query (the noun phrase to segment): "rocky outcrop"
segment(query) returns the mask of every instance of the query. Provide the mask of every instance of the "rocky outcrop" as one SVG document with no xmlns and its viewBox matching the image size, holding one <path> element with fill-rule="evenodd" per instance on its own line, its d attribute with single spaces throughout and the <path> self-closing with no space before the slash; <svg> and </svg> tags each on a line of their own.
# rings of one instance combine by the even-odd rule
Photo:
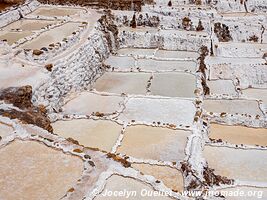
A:
<svg viewBox="0 0 267 200">
<path fill-rule="evenodd" d="M 20 87 L 13 87 L 5 89 L 1 91 L 0 92 L 0 100 L 5 102 L 7 104 L 11 104 L 15 107 L 6 107 L 8 108 L 2 107 L 0 110 L 0 115 L 7 117 L 11 119 L 17 119 L 21 121 L 23 123 L 29 124 L 33 124 L 42 128 L 50 132 L 53 132 L 52 126 L 50 125 L 50 121 L 47 116 L 45 107 L 43 106 L 34 106 L 31 101 L 32 95 L 32 87 L 30 86 L 24 86 Z"/>
</svg>

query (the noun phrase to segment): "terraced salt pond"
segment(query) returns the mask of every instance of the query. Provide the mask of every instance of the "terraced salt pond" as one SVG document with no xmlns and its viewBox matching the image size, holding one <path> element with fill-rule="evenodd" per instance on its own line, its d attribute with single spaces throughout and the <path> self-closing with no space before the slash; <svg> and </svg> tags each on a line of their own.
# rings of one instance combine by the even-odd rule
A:
<svg viewBox="0 0 267 200">
<path fill-rule="evenodd" d="M 127 73 L 107 72 L 96 81 L 94 87 L 97 91 L 104 92 L 122 94 L 122 93 L 129 94 L 136 94 L 145 95 L 150 90 L 151 95 L 155 95 L 173 97 L 179 97 L 192 98 L 195 96 L 194 91 L 196 88 L 196 78 L 194 75 L 187 73 L 154 73 L 153 75 L 149 73 Z M 152 78 L 151 82 L 151 86 L 147 85 L 151 77 Z"/>
<path fill-rule="evenodd" d="M 120 70 L 130 70 L 131 68 L 135 68 L 135 62 L 134 58 L 130 57 L 122 57 L 114 56 L 110 56 L 105 62 L 105 64 L 110 66 L 112 68 Z"/>
<path fill-rule="evenodd" d="M 82 174 L 83 167 L 83 163 L 80 158 L 65 154 L 63 152 L 55 150 L 37 142 L 29 141 L 15 141 L 0 149 L 0 174 L 1 178 L 0 183 L 0 199 L 12 200 L 17 198 L 26 199 L 59 199 L 64 196 L 67 190 L 73 186 Z"/>
<path fill-rule="evenodd" d="M 122 126 L 110 121 L 99 120 L 77 119 L 78 120 L 62 121 L 58 121 L 52 124 L 54 132 L 55 133 L 65 138 L 72 138 L 76 140 L 81 144 L 88 147 L 92 147 L 97 148 L 110 152 L 121 132 Z"/>
<path fill-rule="evenodd" d="M 120 71 L 128 71 L 132 69 L 136 69 L 138 68 L 142 70 L 149 71 L 192 71 L 192 72 L 196 71 L 196 62 L 192 61 L 174 61 L 147 59 L 139 59 L 137 60 L 137 64 L 135 66 L 135 62 L 134 58 L 130 57 L 111 56 L 106 60 L 105 64 L 109 65 L 110 67 Z"/>
<path fill-rule="evenodd" d="M 42 47 L 46 47 L 50 44 L 62 41 L 65 38 L 71 35 L 74 31 L 78 29 L 79 25 L 82 25 L 79 23 L 72 22 L 68 22 L 58 27 L 52 29 L 48 31 L 42 33 L 41 35 L 34 39 L 20 46 L 21 48 L 28 49 L 41 49 Z"/>
<path fill-rule="evenodd" d="M 199 56 L 200 55 L 196 52 L 184 51 L 174 51 L 157 49 L 153 49 L 137 48 L 122 48 L 117 51 L 118 56 L 119 55 L 132 56 L 142 56 L 159 58 L 170 59 L 188 59 L 193 60 L 198 58 Z"/>
<path fill-rule="evenodd" d="M 176 130 L 172 130 L 165 128 L 161 128 L 138 125 L 140 126 L 127 127 L 124 136 L 121 146 L 118 148 L 117 152 L 135 157 L 136 158 L 156 160 L 170 161 L 175 162 L 181 160 L 185 157 L 184 149 L 187 141 L 187 137 L 190 135 L 190 131 Z"/>
<path fill-rule="evenodd" d="M 258 43 L 251 43 L 233 42 L 221 42 L 217 44 L 216 53 L 217 56 L 226 57 L 232 57 L 251 58 L 262 58 L 264 54 L 267 50 L 267 44 L 263 43 L 264 44 Z"/>
<path fill-rule="evenodd" d="M 210 127 L 210 132 L 209 137 L 213 139 L 222 139 L 222 140 L 232 144 L 236 144 L 257 145 L 267 146 L 267 129 L 261 128 L 252 128 L 241 126 L 231 126 L 215 124 L 211 124 Z"/>
<path fill-rule="evenodd" d="M 60 17 L 61 16 L 74 15 L 79 13 L 79 12 L 84 9 L 77 8 L 63 7 L 49 7 L 43 6 L 36 9 L 36 10 L 31 13 L 31 15 L 48 16 L 46 17 L 56 16 Z"/>
<path fill-rule="evenodd" d="M 263 89 L 251 88 L 247 88 L 249 89 L 242 90 L 242 94 L 247 97 L 250 98 L 255 98 L 255 99 L 263 101 L 263 103 L 267 105 L 267 89 Z"/>
<path fill-rule="evenodd" d="M 157 50 L 155 54 L 155 57 L 164 58 L 171 58 L 178 59 L 176 58 L 185 59 L 192 59 L 190 60 L 196 59 L 200 56 L 199 55 L 197 52 L 187 51 L 177 51 L 161 50 Z"/>
<path fill-rule="evenodd" d="M 161 71 L 165 70 L 172 71 L 188 71 L 195 72 L 196 70 L 196 62 L 190 61 L 166 61 L 162 60 L 144 59 L 139 59 L 137 63 L 137 65 L 140 69 L 144 70 L 155 71 Z"/>
<path fill-rule="evenodd" d="M 107 72 L 97 80 L 94 86 L 97 91 L 104 92 L 115 93 L 122 94 L 120 93 L 133 94 L 141 94 L 145 95 L 147 91 L 146 86 L 147 88 L 148 81 L 151 75 L 148 73 L 125 73 Z"/>
<path fill-rule="evenodd" d="M 69 101 L 63 108 L 65 113 L 74 114 L 87 115 L 91 115 L 92 113 L 101 112 L 99 113 L 111 114 L 122 109 L 121 105 L 123 102 L 123 98 L 118 96 L 107 96 L 99 95 L 87 92 L 84 92 L 80 94 L 75 98 Z"/>
<path fill-rule="evenodd" d="M 166 96 L 171 97 L 180 97 L 191 98 L 195 97 L 194 90 L 195 92 L 196 86 L 196 78 L 194 75 L 187 73 L 154 73 L 150 90 L 152 95 Z"/>
<path fill-rule="evenodd" d="M 147 49 L 131 48 L 122 48 L 118 50 L 117 53 L 119 55 L 129 55 L 136 56 L 140 55 L 145 56 L 153 56 L 155 53 L 156 49 Z"/>
<path fill-rule="evenodd" d="M 119 120 L 131 122 L 130 121 L 134 120 L 140 123 L 146 123 L 150 124 L 154 123 L 165 124 L 173 124 L 177 126 L 191 126 L 193 122 L 194 115 L 196 110 L 195 106 L 192 101 L 188 100 L 169 99 L 139 98 L 132 98 L 126 103 L 126 107 L 123 111 L 119 116 Z"/>
<path fill-rule="evenodd" d="M 3 28 L 3 30 L 7 31 L 18 30 L 18 29 L 24 31 L 32 31 L 39 30 L 44 27 L 48 25 L 54 24 L 58 21 L 44 20 L 40 20 L 42 19 L 37 20 L 33 19 L 23 19 L 16 21 L 10 24 Z"/>
<path fill-rule="evenodd" d="M 178 4 L 188 4 L 193 2 L 172 1 L 174 7 L 167 6 L 169 0 L 156 0 L 154 5 L 144 6 L 142 20 L 155 20 L 154 16 L 158 16 L 160 20 L 159 28 L 143 27 L 134 28 L 124 27 L 124 21 L 132 19 L 133 11 L 111 11 L 120 26 L 118 40 L 105 31 L 110 28 L 115 30 L 114 26 L 94 28 L 103 12 L 85 8 L 47 5 L 43 5 L 23 19 L 6 26 L 0 35 L 4 33 L 13 34 L 11 44 L 27 31 L 31 34 L 52 23 L 60 23 L 59 19 L 65 19 L 66 23 L 50 30 L 43 29 L 39 37 L 20 46 L 26 49 L 38 49 L 63 40 L 75 32 L 82 21 L 90 25 L 77 39 L 71 40 L 75 46 L 65 54 L 50 57 L 50 53 L 44 56 L 53 64 L 52 72 L 48 72 L 45 68 L 34 63 L 38 59 L 32 59 L 26 54 L 12 55 L 20 49 L 14 46 L 12 51 L 2 48 L 0 53 L 3 58 L 1 67 L 0 88 L 30 84 L 33 88 L 34 102 L 48 105 L 48 113 L 52 120 L 53 134 L 32 125 L 23 124 L 11 118 L 12 126 L 4 122 L 8 121 L 0 118 L 0 174 L 0 199 L 80 199 L 85 198 L 101 200 L 126 199 L 102 195 L 107 191 L 136 191 L 138 195 L 128 199 L 137 200 L 150 199 L 192 199 L 188 197 L 182 197 L 176 192 L 186 190 L 195 183 L 196 178 L 203 180 L 203 167 L 215 168 L 215 174 L 235 179 L 236 185 L 205 185 L 206 190 L 229 187 L 242 188 L 238 185 L 253 186 L 253 190 L 258 190 L 258 185 L 266 187 L 267 179 L 267 153 L 265 149 L 267 138 L 263 113 L 265 108 L 266 98 L 265 89 L 255 89 L 250 87 L 265 88 L 266 60 L 262 58 L 266 48 L 265 39 L 266 33 L 262 33 L 263 44 L 249 43 L 217 42 L 216 34 L 212 33 L 215 21 L 224 21 L 216 7 L 192 5 L 178 6 Z M 199 48 L 206 45 L 209 51 L 212 43 L 214 55 L 205 57 L 207 72 L 205 79 L 212 95 L 202 95 L 199 67 Z M 243 27 L 238 20 L 246 21 L 247 15 L 229 13 L 227 24 L 231 32 L 236 23 L 243 35 Z M 172 191 L 172 197 L 140 196 L 142 189 L 151 192 L 165 190 Z M 189 16 L 193 24 L 189 31 L 177 27 L 185 16 Z M 88 82 L 92 77 L 81 76 L 84 70 L 100 76 L 95 82 Z M 118 43 L 121 48 L 109 54 L 110 40 Z M 199 19 L 203 20 L 204 31 L 192 31 Z M 249 21 L 255 17 L 255 23 L 262 24 L 263 16 L 254 15 Z M 202 107 L 208 112 L 218 113 L 215 118 L 205 112 L 199 117 Z M 249 128 L 244 126 L 230 125 L 237 123 L 252 126 L 263 126 L 260 128 Z M 184 170 L 187 164 L 191 165 L 192 175 Z M 97 53 L 101 58 L 110 57 L 106 60 L 100 60 L 89 52 Z M 5 142 L 15 137 L 25 141 Z M 222 122 L 229 125 L 214 124 L 210 121 Z M 102 37 L 89 37 L 92 32 Z M 238 30 L 235 30 L 233 37 L 238 37 Z M 101 194 L 92 192 L 97 187 Z M 237 8 L 228 6 L 229 12 Z M 66 85 L 62 79 L 62 73 L 67 81 Z M 232 114 L 232 117 L 225 117 L 225 113 Z M 101 62 L 107 65 L 100 69 Z M 220 2 L 220 9 L 224 9 L 224 5 Z M 124 14 L 131 17 L 125 20 Z M 3 103 L 2 107 L 9 106 Z"/>
<path fill-rule="evenodd" d="M 33 34 L 34 31 L 37 31 L 46 26 L 49 25 L 57 23 L 57 21 L 43 20 L 27 19 L 23 19 L 14 22 L 4 27 L 0 32 L 0 40 L 7 40 L 8 44 L 11 45 L 21 39 L 29 36 Z"/>
<path fill-rule="evenodd" d="M 39 84 L 41 80 L 47 77 L 47 76 L 41 68 L 37 66 L 32 66 L 26 65 L 23 67 L 20 65 L 15 65 L 7 67 L 5 62 L 1 63 L 0 61 L 0 68 L 1 72 L 0 83 L 1 81 L 0 89 L 2 89 L 8 87 L 17 87 L 27 85 L 32 85 L 33 87 Z"/>
<path fill-rule="evenodd" d="M 209 167 L 215 169 L 215 173 L 231 178 L 238 180 L 245 181 L 249 181 L 263 183 L 267 181 L 267 151 L 257 150 L 245 150 L 223 147 L 214 147 L 206 146 L 204 149 L 204 156 L 207 160 Z"/>
<path fill-rule="evenodd" d="M 145 174 L 151 175 L 160 180 L 162 180 L 165 185 L 175 191 L 183 191 L 184 187 L 183 186 L 183 177 L 181 173 L 181 172 L 176 169 L 170 167 L 164 166 L 153 165 L 147 164 L 133 164 L 132 167 L 140 171 Z"/>
<path fill-rule="evenodd" d="M 210 89 L 210 93 L 213 94 L 222 94 L 233 95 L 237 95 L 237 92 L 234 85 L 232 80 L 210 80 L 212 81 L 207 81 L 207 84 Z"/>
<path fill-rule="evenodd" d="M 0 40 L 6 40 L 9 45 L 11 45 L 18 41 L 19 40 L 26 37 L 30 36 L 33 33 L 30 31 L 14 32 L 0 31 Z"/>
<path fill-rule="evenodd" d="M 263 112 L 260 110 L 259 105 L 257 101 L 249 100 L 204 100 L 204 105 L 203 107 L 206 111 L 216 113 L 224 113 L 237 114 L 235 113 L 241 114 L 256 115 L 263 116 Z"/>
</svg>

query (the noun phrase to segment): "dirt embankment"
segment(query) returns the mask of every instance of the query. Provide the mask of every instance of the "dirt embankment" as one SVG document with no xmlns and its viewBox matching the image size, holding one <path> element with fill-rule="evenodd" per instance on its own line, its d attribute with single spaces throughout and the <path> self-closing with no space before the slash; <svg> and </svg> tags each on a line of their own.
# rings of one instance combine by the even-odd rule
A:
<svg viewBox="0 0 267 200">
<path fill-rule="evenodd" d="M 24 86 L 20 87 L 11 87 L 0 91 L 0 100 L 5 102 L 7 104 L 11 104 L 15 107 L 1 108 L 0 109 L 0 115 L 13 119 L 17 119 L 21 121 L 23 123 L 29 124 L 33 124 L 42 128 L 50 132 L 53 132 L 53 129 L 50 123 L 50 120 L 48 119 L 45 107 L 41 105 L 37 107 L 33 105 L 31 101 L 32 97 L 32 87 L 30 86 Z"/>
<path fill-rule="evenodd" d="M 121 10 L 130 10 L 141 11 L 141 6 L 145 4 L 146 3 L 153 3 L 153 0 L 38 0 L 39 2 L 44 3 L 55 4 L 66 5 L 71 4 L 83 6 L 90 6 L 96 8 L 108 9 Z"/>
</svg>

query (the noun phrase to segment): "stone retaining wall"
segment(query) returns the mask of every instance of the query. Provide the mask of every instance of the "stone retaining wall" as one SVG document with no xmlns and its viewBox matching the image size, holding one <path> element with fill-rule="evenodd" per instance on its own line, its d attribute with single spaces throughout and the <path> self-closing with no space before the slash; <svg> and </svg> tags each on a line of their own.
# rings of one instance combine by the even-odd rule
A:
<svg viewBox="0 0 267 200">
<path fill-rule="evenodd" d="M 3 27 L 13 22 L 18 20 L 24 16 L 28 14 L 37 8 L 40 4 L 38 1 L 32 0 L 28 0 L 30 1 L 27 1 L 22 5 L 18 7 L 12 8 L 2 13 L 0 13 L 0 27 Z"/>
<path fill-rule="evenodd" d="M 116 26 L 113 23 L 112 15 L 109 12 L 106 16 L 102 16 L 84 44 L 70 54 L 68 56 L 58 60 L 54 63 L 49 64 L 51 67 L 51 74 L 49 80 L 45 80 L 41 86 L 33 93 L 33 102 L 36 104 L 42 104 L 50 111 L 59 111 L 64 102 L 66 97 L 72 92 L 80 91 L 91 86 L 90 85 L 95 78 L 102 74 L 104 67 L 103 62 L 113 50 L 117 48 L 118 43 Z"/>
</svg>

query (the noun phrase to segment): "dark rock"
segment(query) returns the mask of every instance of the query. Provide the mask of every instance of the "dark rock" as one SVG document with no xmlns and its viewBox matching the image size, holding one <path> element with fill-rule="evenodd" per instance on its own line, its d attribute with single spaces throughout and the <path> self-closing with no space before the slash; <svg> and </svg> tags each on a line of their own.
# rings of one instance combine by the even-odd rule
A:
<svg viewBox="0 0 267 200">
<path fill-rule="evenodd" d="M 45 47 L 42 47 L 41 50 L 43 51 L 47 51 L 49 50 Z"/>
<path fill-rule="evenodd" d="M 51 72 L 53 67 L 53 64 L 46 64 L 45 67 L 47 70 Z"/>
<path fill-rule="evenodd" d="M 37 49 L 33 50 L 33 53 L 32 51 L 33 55 L 37 55 L 38 56 L 44 53 L 43 52 L 43 51 Z"/>
</svg>

